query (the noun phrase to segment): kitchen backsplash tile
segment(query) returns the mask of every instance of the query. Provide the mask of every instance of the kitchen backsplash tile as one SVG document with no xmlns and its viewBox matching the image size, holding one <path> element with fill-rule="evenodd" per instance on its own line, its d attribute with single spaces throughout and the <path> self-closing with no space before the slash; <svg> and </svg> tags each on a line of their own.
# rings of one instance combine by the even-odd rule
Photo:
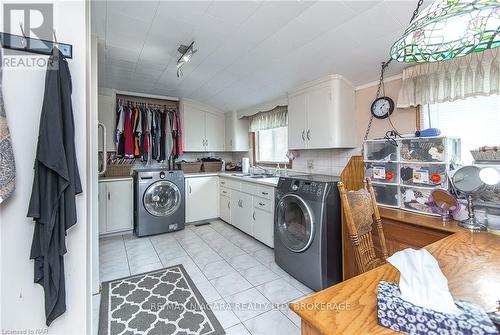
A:
<svg viewBox="0 0 500 335">
<path fill-rule="evenodd" d="M 360 155 L 360 151 L 359 147 L 354 149 L 332 149 L 310 150 L 295 150 L 297 156 L 293 162 L 292 166 L 292 170 L 296 172 L 300 172 L 332 175 L 339 176 L 352 155 Z M 200 158 L 209 156 L 223 159 L 227 162 L 231 161 L 236 163 L 241 162 L 242 157 L 251 157 L 251 152 L 215 152 L 211 153 L 207 152 L 189 152 L 182 155 L 179 160 L 194 161 Z"/>
</svg>

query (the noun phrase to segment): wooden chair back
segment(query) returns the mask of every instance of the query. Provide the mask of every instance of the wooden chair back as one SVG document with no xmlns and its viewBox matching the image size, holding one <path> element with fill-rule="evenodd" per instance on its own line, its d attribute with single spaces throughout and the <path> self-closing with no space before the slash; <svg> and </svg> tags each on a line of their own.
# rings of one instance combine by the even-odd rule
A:
<svg viewBox="0 0 500 335">
<path fill-rule="evenodd" d="M 340 194 L 341 202 L 349 235 L 353 245 L 356 262 L 361 273 L 365 272 L 385 263 L 388 256 L 381 220 L 370 178 L 366 178 L 364 182 L 364 188 L 356 191 L 347 191 L 343 183 L 339 181 L 338 186 Z M 380 244 L 381 254 L 377 255 L 374 244 L 372 230 L 374 225 L 377 231 Z"/>
</svg>

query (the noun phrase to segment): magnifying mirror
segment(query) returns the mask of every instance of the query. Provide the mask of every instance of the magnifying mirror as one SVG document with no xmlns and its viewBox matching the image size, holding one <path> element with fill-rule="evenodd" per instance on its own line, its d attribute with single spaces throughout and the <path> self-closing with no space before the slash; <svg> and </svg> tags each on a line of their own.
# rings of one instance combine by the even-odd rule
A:
<svg viewBox="0 0 500 335">
<path fill-rule="evenodd" d="M 453 185 L 459 192 L 464 193 L 467 197 L 468 218 L 465 220 L 460 222 L 459 226 L 466 228 L 473 231 L 482 231 L 486 230 L 485 225 L 479 222 L 475 216 L 473 202 L 473 195 L 478 193 L 485 189 L 486 185 L 481 178 L 481 168 L 471 165 L 462 167 L 455 172 L 452 178 Z M 494 179 L 488 175 L 492 172 L 486 172 L 487 176 L 493 180 Z"/>
</svg>

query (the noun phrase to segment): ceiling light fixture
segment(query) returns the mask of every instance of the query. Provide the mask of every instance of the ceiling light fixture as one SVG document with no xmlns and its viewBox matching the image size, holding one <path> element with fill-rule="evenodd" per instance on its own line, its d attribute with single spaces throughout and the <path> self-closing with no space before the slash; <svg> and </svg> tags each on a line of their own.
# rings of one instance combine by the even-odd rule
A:
<svg viewBox="0 0 500 335">
<path fill-rule="evenodd" d="M 197 52 L 197 49 L 194 49 L 194 40 L 189 46 L 183 45 L 179 45 L 181 46 L 177 49 L 180 54 L 181 52 L 181 56 L 178 60 L 176 64 L 177 70 L 177 76 L 178 78 L 182 76 L 183 75 L 182 71 L 182 67 L 188 62 L 190 61 L 193 55 L 193 54 Z"/>
<path fill-rule="evenodd" d="M 400 39 L 394 43 L 390 51 L 391 57 L 399 62 L 414 63 L 444 61 L 456 57 L 464 56 L 470 53 L 482 51 L 500 46 L 500 6 L 498 0 L 435 0 L 433 4 L 423 10 L 420 14 L 416 15 L 423 1 L 419 0 L 418 5 L 410 24 Z"/>
</svg>

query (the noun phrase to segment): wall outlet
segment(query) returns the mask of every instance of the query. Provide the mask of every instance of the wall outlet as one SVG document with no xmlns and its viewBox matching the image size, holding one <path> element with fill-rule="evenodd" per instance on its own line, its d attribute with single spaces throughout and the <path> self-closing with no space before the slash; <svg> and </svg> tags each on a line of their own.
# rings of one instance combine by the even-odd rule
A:
<svg viewBox="0 0 500 335">
<path fill-rule="evenodd" d="M 309 169 L 313 169 L 314 167 L 314 160 L 307 160 L 307 168 Z"/>
</svg>

